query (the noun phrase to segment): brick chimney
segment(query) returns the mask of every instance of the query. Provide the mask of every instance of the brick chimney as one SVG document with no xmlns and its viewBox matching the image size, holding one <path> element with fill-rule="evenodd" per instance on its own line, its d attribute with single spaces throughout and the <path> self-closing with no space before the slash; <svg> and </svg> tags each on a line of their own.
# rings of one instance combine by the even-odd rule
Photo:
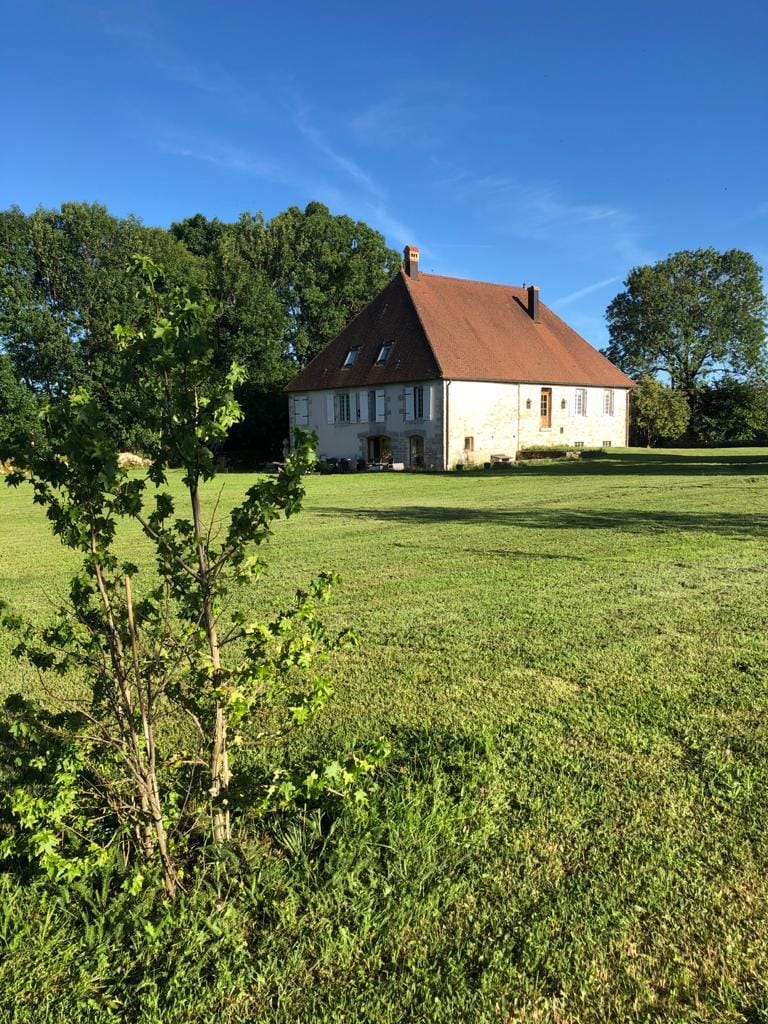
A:
<svg viewBox="0 0 768 1024">
<path fill-rule="evenodd" d="M 531 318 L 535 322 L 539 322 L 539 286 L 532 285 L 527 288 L 528 302 L 528 312 Z"/>
<path fill-rule="evenodd" d="M 405 273 L 414 280 L 419 280 L 419 249 L 411 245 L 406 245 L 404 249 L 404 265 Z"/>
</svg>

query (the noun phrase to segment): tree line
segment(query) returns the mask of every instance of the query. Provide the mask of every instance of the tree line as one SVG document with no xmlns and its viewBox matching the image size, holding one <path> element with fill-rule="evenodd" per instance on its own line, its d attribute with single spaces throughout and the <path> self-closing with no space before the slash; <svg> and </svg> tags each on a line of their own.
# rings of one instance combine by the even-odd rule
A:
<svg viewBox="0 0 768 1024">
<path fill-rule="evenodd" d="M 247 466 L 279 457 L 288 428 L 284 386 L 376 294 L 399 267 L 400 257 L 373 228 L 312 202 L 303 210 L 293 206 L 267 221 L 261 213 L 244 213 L 232 223 L 198 214 L 163 228 L 145 226 L 135 217 L 117 218 L 100 204 L 72 203 L 27 214 L 14 207 L 0 213 L 0 456 L 35 426 L 38 399 L 56 399 L 84 386 L 98 403 L 114 438 L 123 450 L 146 452 L 152 440 L 131 410 L 136 405 L 124 378 L 118 379 L 114 325 L 141 319 L 145 300 L 126 270 L 137 252 L 161 264 L 169 286 L 203 289 L 216 302 L 215 336 L 218 365 L 236 362 L 246 371 L 236 395 L 245 414 L 224 443 L 227 461 Z M 611 340 L 604 354 L 641 384 L 634 401 L 634 440 L 644 443 L 682 438 L 690 444 L 768 441 L 768 388 L 765 383 L 765 301 L 760 268 L 750 254 L 736 249 L 720 253 L 712 248 L 678 252 L 655 264 L 633 268 L 606 312 Z"/>
<path fill-rule="evenodd" d="M 146 300 L 126 270 L 137 252 L 161 264 L 170 287 L 203 288 L 216 304 L 216 356 L 221 366 L 236 361 L 248 375 L 237 394 L 246 416 L 227 439 L 227 456 L 235 463 L 251 464 L 279 456 L 288 425 L 283 387 L 385 284 L 399 267 L 399 254 L 388 247 L 382 235 L 362 222 L 331 212 L 315 201 L 302 210 L 293 206 L 267 221 L 261 213 L 244 213 L 232 223 L 198 214 L 165 228 L 147 227 L 134 217 L 116 217 L 100 204 L 72 203 L 27 214 L 14 207 L 0 214 L 0 446 L 10 433 L 31 429 L 37 398 L 55 399 L 84 386 L 98 403 L 113 435 L 123 449 L 145 451 L 151 440 L 131 412 L 134 398 L 117 374 L 115 323 L 137 322 L 146 312 Z"/>
<path fill-rule="evenodd" d="M 684 437 L 691 443 L 720 445 L 729 442 L 768 441 L 768 394 L 765 343 L 766 301 L 762 284 L 762 270 L 750 253 L 734 249 L 722 253 L 710 248 L 675 253 L 657 263 L 632 269 L 624 283 L 624 290 L 611 301 L 606 314 L 611 339 L 604 354 L 639 383 L 633 397 L 635 440 L 647 443 Z"/>
</svg>

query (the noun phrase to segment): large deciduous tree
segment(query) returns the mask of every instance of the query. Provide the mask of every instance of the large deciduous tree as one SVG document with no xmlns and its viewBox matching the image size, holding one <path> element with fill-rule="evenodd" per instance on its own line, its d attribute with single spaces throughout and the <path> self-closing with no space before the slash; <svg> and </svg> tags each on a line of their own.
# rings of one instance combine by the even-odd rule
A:
<svg viewBox="0 0 768 1024">
<path fill-rule="evenodd" d="M 299 367 L 312 357 L 376 294 L 398 267 L 398 254 L 388 248 L 382 235 L 361 222 L 331 214 L 325 206 L 312 202 L 303 211 L 293 206 L 267 223 L 261 214 L 245 213 L 233 224 L 199 214 L 164 229 L 145 227 L 136 217 L 116 218 L 99 204 L 67 203 L 57 210 L 40 209 L 28 216 L 15 207 L 0 213 L 0 347 L 10 358 L 17 378 L 48 400 L 58 401 L 82 386 L 99 402 L 116 440 L 123 447 L 146 450 L 151 440 L 131 415 L 132 403 L 124 382 L 115 378 L 115 342 L 110 329 L 115 322 L 136 322 L 143 314 L 143 299 L 125 273 L 132 253 L 141 251 L 164 265 L 168 281 L 193 288 L 205 286 L 218 308 L 213 330 L 216 366 L 238 362 L 248 374 L 236 394 L 247 415 L 228 442 L 228 455 L 236 461 L 254 462 L 277 457 L 288 428 L 287 407 L 281 391 Z"/>
<path fill-rule="evenodd" d="M 625 282 L 625 290 L 614 298 L 607 310 L 610 340 L 606 355 L 632 376 L 666 373 L 674 389 L 682 391 L 694 406 L 696 389 L 712 374 L 728 371 L 741 375 L 762 366 L 764 357 L 766 304 L 761 281 L 761 269 L 749 253 L 735 249 L 724 252 L 709 248 L 692 251 L 680 251 L 653 265 L 633 268 Z"/>
<path fill-rule="evenodd" d="M 202 283 L 202 273 L 195 258 L 164 229 L 144 227 L 135 217 L 116 218 L 99 204 L 65 203 L 57 210 L 38 209 L 28 217 L 15 207 L 0 213 L 0 263 L 5 271 L 0 286 L 0 345 L 11 358 L 18 379 L 51 400 L 85 386 L 100 404 L 116 439 L 126 447 L 142 443 L 127 414 L 125 386 L 116 379 L 116 346 L 111 327 L 117 322 L 135 320 L 142 312 L 143 299 L 127 272 L 132 253 L 142 251 L 162 262 L 171 281 L 178 284 Z"/>
</svg>

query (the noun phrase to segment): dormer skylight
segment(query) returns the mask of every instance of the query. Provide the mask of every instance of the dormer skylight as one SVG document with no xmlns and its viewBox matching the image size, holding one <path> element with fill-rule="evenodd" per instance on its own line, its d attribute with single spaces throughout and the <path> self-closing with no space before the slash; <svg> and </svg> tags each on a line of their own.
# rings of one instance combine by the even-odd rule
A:
<svg viewBox="0 0 768 1024">
<path fill-rule="evenodd" d="M 392 348 L 392 342 L 385 342 L 381 347 L 375 364 L 382 364 L 386 363 Z"/>
<path fill-rule="evenodd" d="M 359 351 L 359 347 L 352 347 L 348 352 L 343 364 L 343 368 L 348 368 L 353 366 L 357 357 Z"/>
</svg>

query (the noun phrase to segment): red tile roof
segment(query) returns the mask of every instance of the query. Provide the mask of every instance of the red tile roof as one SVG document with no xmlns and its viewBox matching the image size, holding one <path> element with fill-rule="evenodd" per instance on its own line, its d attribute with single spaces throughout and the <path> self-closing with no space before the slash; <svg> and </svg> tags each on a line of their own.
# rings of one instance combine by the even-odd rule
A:
<svg viewBox="0 0 768 1024">
<path fill-rule="evenodd" d="M 363 386 L 438 378 L 630 388 L 633 382 L 541 302 L 538 323 L 528 314 L 526 289 L 421 273 L 415 281 L 401 270 L 373 301 L 287 385 L 289 392 Z M 375 365 L 382 343 L 394 342 L 387 364 Z M 359 348 L 353 367 L 341 369 L 348 352 L 354 346 Z"/>
</svg>

